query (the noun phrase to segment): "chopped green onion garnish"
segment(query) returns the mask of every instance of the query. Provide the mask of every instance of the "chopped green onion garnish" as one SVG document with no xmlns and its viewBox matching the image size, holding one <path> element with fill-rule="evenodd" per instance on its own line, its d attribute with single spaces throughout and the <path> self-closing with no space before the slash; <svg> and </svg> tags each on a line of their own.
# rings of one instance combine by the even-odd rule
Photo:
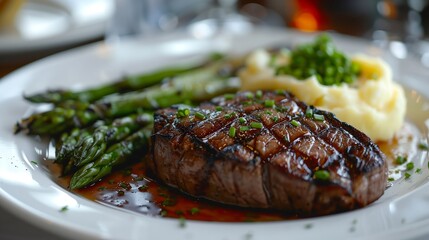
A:
<svg viewBox="0 0 429 240">
<path fill-rule="evenodd" d="M 290 122 L 293 126 L 297 127 L 301 125 L 301 123 L 295 120 L 291 120 Z"/>
<path fill-rule="evenodd" d="M 407 157 L 399 156 L 398 155 L 395 161 L 395 163 L 399 165 L 403 164 L 407 161 Z"/>
<path fill-rule="evenodd" d="M 35 161 L 33 160 L 30 162 L 36 165 L 39 164 Z"/>
<path fill-rule="evenodd" d="M 261 129 L 263 126 L 263 124 L 259 122 L 251 122 L 250 125 L 253 129 L 254 128 Z"/>
<path fill-rule="evenodd" d="M 246 107 L 247 106 L 249 106 L 253 104 L 253 101 L 246 101 L 241 104 Z"/>
<path fill-rule="evenodd" d="M 251 129 L 247 126 L 240 126 L 239 130 L 240 128 L 240 131 L 247 131 Z"/>
<path fill-rule="evenodd" d="M 160 213 L 161 216 L 163 217 L 167 215 L 167 211 L 166 210 L 162 210 Z"/>
<path fill-rule="evenodd" d="M 199 119 L 203 120 L 207 117 L 202 113 L 200 112 L 196 112 L 195 115 L 195 117 Z"/>
<path fill-rule="evenodd" d="M 291 75 L 300 80 L 308 79 L 311 76 L 315 76 L 319 83 L 326 85 L 339 85 L 344 83 L 349 84 L 356 80 L 360 73 L 360 67 L 344 54 L 336 49 L 331 39 L 326 35 L 321 35 L 312 43 L 299 46 L 294 49 L 290 54 L 290 59 L 288 63 L 289 64 L 276 66 L 276 74 L 282 74 Z"/>
<path fill-rule="evenodd" d="M 231 126 L 229 130 L 229 136 L 233 138 L 234 138 L 236 134 L 236 128 L 232 126 Z"/>
<path fill-rule="evenodd" d="M 307 108 L 305 113 L 306 117 L 311 118 L 313 115 L 313 109 L 309 107 Z"/>
<path fill-rule="evenodd" d="M 421 150 L 429 150 L 429 146 L 425 143 L 422 142 L 418 144 L 418 148 Z"/>
<path fill-rule="evenodd" d="M 180 118 L 184 117 L 189 116 L 190 112 L 191 111 L 187 108 L 182 108 L 184 109 L 178 109 L 177 113 L 177 117 Z"/>
<path fill-rule="evenodd" d="M 256 92 L 256 96 L 257 98 L 261 98 L 263 94 L 264 93 L 260 90 L 257 90 Z"/>
<path fill-rule="evenodd" d="M 245 118 L 244 117 L 240 117 L 239 120 L 240 124 L 243 124 L 247 122 Z"/>
<path fill-rule="evenodd" d="M 330 173 L 326 170 L 318 170 L 314 172 L 314 178 L 320 180 L 329 180 L 330 177 Z"/>
<path fill-rule="evenodd" d="M 265 114 L 270 115 L 274 114 L 270 111 L 266 110 L 265 113 Z"/>
<path fill-rule="evenodd" d="M 406 164 L 406 170 L 412 170 L 414 167 L 414 163 L 412 162 L 410 162 Z"/>
<path fill-rule="evenodd" d="M 273 122 L 276 122 L 280 119 L 276 116 L 275 116 L 271 118 Z"/>
<path fill-rule="evenodd" d="M 68 205 L 64 206 L 58 211 L 63 212 L 69 211 L 68 210 L 68 206 L 66 206 Z"/>
<path fill-rule="evenodd" d="M 198 213 L 199 213 L 200 210 L 198 210 L 200 209 L 195 207 L 190 210 L 190 211 L 192 215 L 194 215 Z"/>
<path fill-rule="evenodd" d="M 181 228 L 185 228 L 186 226 L 186 222 L 184 217 L 182 215 L 179 219 L 179 227 Z"/>
<path fill-rule="evenodd" d="M 220 106 L 216 106 L 215 109 L 217 111 L 221 111 L 224 109 Z"/>
<path fill-rule="evenodd" d="M 389 177 L 388 180 L 389 181 L 393 181 L 396 180 L 392 177 Z"/>
<path fill-rule="evenodd" d="M 224 94 L 224 98 L 227 100 L 231 100 L 236 96 L 233 94 Z"/>
<path fill-rule="evenodd" d="M 415 172 L 418 173 L 422 172 L 421 171 L 421 168 L 417 168 Z"/>
<path fill-rule="evenodd" d="M 405 175 L 405 179 L 407 179 L 411 177 L 411 174 L 407 172 L 405 172 L 404 177 Z"/>
<path fill-rule="evenodd" d="M 325 120 L 324 115 L 316 114 L 313 115 L 313 116 L 316 121 L 324 121 Z"/>
<path fill-rule="evenodd" d="M 245 94 L 246 98 L 251 99 L 255 98 L 254 97 L 254 94 L 250 92 L 248 92 Z"/>
<path fill-rule="evenodd" d="M 232 113 L 228 113 L 224 115 L 225 119 L 229 119 L 233 117 L 235 114 L 233 111 Z"/>
<path fill-rule="evenodd" d="M 266 107 L 273 107 L 275 105 L 275 101 L 271 99 L 267 99 L 269 100 L 265 100 L 264 105 Z"/>
<path fill-rule="evenodd" d="M 278 111 L 284 113 L 282 112 L 287 112 L 289 109 L 289 107 L 285 107 L 277 106 L 274 108 Z"/>
<path fill-rule="evenodd" d="M 284 95 L 285 93 L 285 91 L 283 90 L 276 90 L 276 94 L 279 95 Z"/>
</svg>

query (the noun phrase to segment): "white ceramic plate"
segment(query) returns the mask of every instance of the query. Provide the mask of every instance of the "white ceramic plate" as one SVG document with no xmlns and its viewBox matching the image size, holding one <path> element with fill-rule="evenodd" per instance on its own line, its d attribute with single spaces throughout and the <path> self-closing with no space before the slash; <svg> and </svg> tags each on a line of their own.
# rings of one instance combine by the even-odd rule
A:
<svg viewBox="0 0 429 240">
<path fill-rule="evenodd" d="M 15 24 L 4 29 L 0 29 L 0 53 L 4 53 L 39 50 L 87 41 L 102 36 L 105 31 L 107 22 L 112 14 L 114 8 L 114 4 L 113 0 L 93 0 L 89 1 L 85 0 L 26 0 L 23 5 L 15 20 Z"/>
<path fill-rule="evenodd" d="M 20 134 L 15 136 L 11 131 L 15 122 L 23 116 L 30 113 L 35 108 L 23 100 L 21 95 L 57 88 L 78 88 L 96 85 L 116 79 L 124 74 L 130 74 L 147 71 L 163 66 L 195 60 L 214 50 L 236 53 L 242 53 L 257 47 L 288 45 L 311 40 L 314 36 L 282 30 L 260 29 L 254 32 L 235 36 L 225 34 L 213 39 L 198 40 L 184 35 L 125 41 L 119 45 L 95 44 L 56 55 L 29 65 L 5 77 L 0 83 L 0 194 L 0 203 L 15 214 L 45 229 L 73 239 L 93 238 L 98 239 L 284 239 L 351 239 L 401 239 L 421 236 L 429 234 L 429 192 L 427 158 L 427 152 L 419 152 L 413 160 L 416 166 L 423 169 L 421 174 L 413 174 L 409 180 L 399 179 L 378 201 L 362 209 L 335 215 L 307 219 L 262 223 L 224 223 L 193 221 L 186 221 L 186 228 L 180 228 L 177 220 L 151 217 L 98 204 L 71 193 L 57 185 L 43 166 L 41 156 L 48 156 L 52 155 L 47 146 L 36 139 Z M 395 71 L 396 80 L 411 89 L 407 95 L 409 102 L 408 120 L 415 123 L 422 133 L 422 138 L 427 138 L 429 120 L 429 105 L 425 98 L 429 96 L 428 72 L 413 60 L 397 60 L 366 42 L 343 36 L 335 36 L 336 43 L 339 48 L 351 53 L 360 52 L 385 57 L 392 65 Z M 68 212 L 59 212 L 63 206 L 68 206 Z"/>
</svg>

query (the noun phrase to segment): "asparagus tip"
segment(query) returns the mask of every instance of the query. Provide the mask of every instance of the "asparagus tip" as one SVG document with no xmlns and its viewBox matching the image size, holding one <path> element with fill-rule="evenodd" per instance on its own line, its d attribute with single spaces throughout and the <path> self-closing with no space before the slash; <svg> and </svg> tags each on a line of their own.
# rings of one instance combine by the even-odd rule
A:
<svg viewBox="0 0 429 240">
<path fill-rule="evenodd" d="M 14 134 L 18 134 L 22 130 L 25 128 L 20 122 L 16 122 L 15 126 L 14 127 Z"/>
</svg>

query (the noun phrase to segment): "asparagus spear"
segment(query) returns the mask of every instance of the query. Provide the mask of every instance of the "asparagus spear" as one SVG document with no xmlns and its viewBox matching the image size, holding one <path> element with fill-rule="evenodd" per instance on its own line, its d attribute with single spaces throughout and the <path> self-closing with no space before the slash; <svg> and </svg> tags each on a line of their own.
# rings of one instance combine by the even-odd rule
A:
<svg viewBox="0 0 429 240">
<path fill-rule="evenodd" d="M 73 127 L 84 127 L 89 125 L 100 119 L 106 119 L 124 116 L 134 113 L 140 109 L 154 109 L 188 101 L 202 101 L 224 93 L 229 93 L 237 91 L 238 87 L 238 81 L 229 78 L 219 77 L 218 73 L 222 65 L 216 64 L 207 67 L 195 70 L 172 79 L 168 82 L 162 85 L 153 86 L 142 91 L 126 93 L 122 95 L 114 95 L 108 96 L 90 105 L 84 110 L 80 108 L 72 109 L 54 108 L 53 110 L 39 114 L 35 114 L 26 119 L 22 120 L 16 124 L 15 133 L 23 130 L 29 134 L 40 135 L 46 134 L 55 135 Z"/>
<path fill-rule="evenodd" d="M 81 138 L 74 149 L 72 159 L 76 167 L 79 167 L 83 165 L 93 161 L 105 152 L 106 148 L 112 144 L 122 140 L 138 129 L 153 122 L 153 118 L 152 114 L 146 113 L 142 113 L 144 114 L 134 115 L 115 120 L 111 125 L 100 126 L 95 130 L 93 134 Z"/>
<path fill-rule="evenodd" d="M 70 189 L 76 189 L 84 187 L 96 182 L 111 172 L 112 168 L 125 162 L 131 158 L 132 154 L 145 147 L 148 143 L 151 134 L 151 130 L 152 126 L 148 126 L 134 133 L 124 140 L 109 147 L 107 151 L 99 158 L 95 161 L 87 164 L 80 168 L 72 177 L 70 183 Z"/>
<path fill-rule="evenodd" d="M 60 143 L 57 144 L 56 154 L 56 158 L 55 162 L 61 164 L 63 164 L 66 160 L 70 158 L 73 151 L 80 138 L 90 135 L 90 131 L 87 129 L 83 129 L 75 128 L 69 133 L 67 132 L 62 134 L 61 138 L 60 139 Z"/>
<path fill-rule="evenodd" d="M 52 110 L 45 112 L 34 114 L 27 118 L 20 120 L 15 126 L 14 132 L 17 133 L 23 131 L 31 135 L 36 135 L 34 134 L 43 135 L 56 135 L 60 133 L 64 132 L 74 127 L 82 127 L 87 126 L 93 123 L 100 118 L 93 110 L 89 109 L 87 104 L 85 110 L 77 109 L 65 108 L 57 107 Z"/>
<path fill-rule="evenodd" d="M 126 76 L 120 81 L 104 85 L 100 87 L 80 91 L 62 90 L 51 90 L 47 92 L 37 94 L 23 97 L 27 100 L 36 103 L 52 103 L 57 104 L 68 100 L 72 100 L 84 102 L 92 102 L 110 94 L 117 93 L 121 93 L 138 90 L 157 84 L 163 81 L 164 79 L 176 76 L 176 75 L 192 71 L 196 69 L 204 66 L 211 62 L 219 60 L 223 58 L 223 56 L 218 54 L 213 54 L 206 63 L 180 67 L 167 68 L 146 74 L 133 76 Z"/>
</svg>

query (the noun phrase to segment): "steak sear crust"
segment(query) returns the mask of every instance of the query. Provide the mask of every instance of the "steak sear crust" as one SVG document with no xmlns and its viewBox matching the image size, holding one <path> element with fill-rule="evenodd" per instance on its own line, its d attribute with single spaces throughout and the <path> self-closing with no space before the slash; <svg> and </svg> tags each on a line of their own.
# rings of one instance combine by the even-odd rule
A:
<svg viewBox="0 0 429 240">
<path fill-rule="evenodd" d="M 366 135 L 346 123 L 340 121 L 331 113 L 308 106 L 285 91 L 241 92 L 235 95 L 218 97 L 195 108 L 189 108 L 189 112 L 182 115 L 178 113 L 179 106 L 159 110 L 155 114 L 154 133 L 152 137 L 152 155 L 148 165 L 151 170 L 160 180 L 189 194 L 222 203 L 244 207 L 282 210 L 286 212 L 316 216 L 351 210 L 365 206 L 378 199 L 386 189 L 387 165 L 384 154 L 380 150 Z"/>
</svg>

